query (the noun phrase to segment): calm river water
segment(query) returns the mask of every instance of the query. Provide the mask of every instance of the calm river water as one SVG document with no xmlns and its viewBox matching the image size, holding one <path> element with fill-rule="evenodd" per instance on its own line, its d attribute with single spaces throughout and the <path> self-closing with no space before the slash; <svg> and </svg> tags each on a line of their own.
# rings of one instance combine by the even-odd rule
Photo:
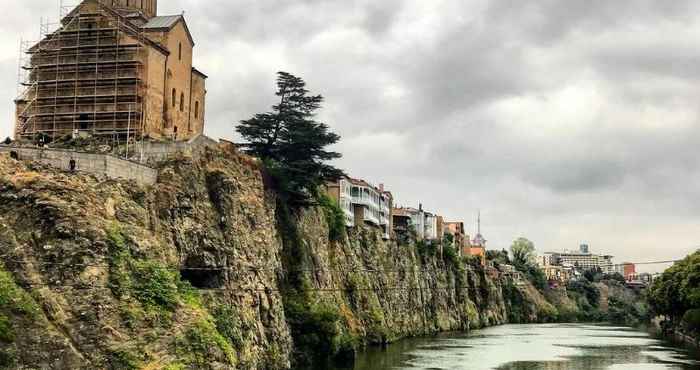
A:
<svg viewBox="0 0 700 370">
<path fill-rule="evenodd" d="M 603 370 L 700 369 L 700 362 L 691 358 L 688 352 L 652 338 L 646 333 L 629 328 L 574 324 L 553 324 L 549 325 L 510 325 L 475 331 L 470 334 L 446 336 L 436 338 L 408 340 L 397 343 L 384 350 L 372 350 L 361 355 L 353 370 L 419 369 L 432 370 L 485 370 L 489 369 L 504 370 Z"/>
</svg>

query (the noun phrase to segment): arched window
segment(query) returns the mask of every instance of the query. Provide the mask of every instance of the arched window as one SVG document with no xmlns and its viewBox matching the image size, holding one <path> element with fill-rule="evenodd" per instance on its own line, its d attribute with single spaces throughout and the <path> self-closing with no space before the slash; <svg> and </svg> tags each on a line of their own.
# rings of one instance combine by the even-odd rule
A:
<svg viewBox="0 0 700 370">
<path fill-rule="evenodd" d="M 182 43 L 179 43 L 178 48 L 178 56 L 179 60 L 182 60 Z"/>
<path fill-rule="evenodd" d="M 184 93 L 181 93 L 180 100 L 180 110 L 181 112 L 184 111 L 184 104 L 185 102 L 184 97 Z"/>
<path fill-rule="evenodd" d="M 199 113 L 199 103 L 197 100 L 195 103 L 195 108 L 194 115 L 195 119 L 198 119 Z"/>
<path fill-rule="evenodd" d="M 173 88 L 172 91 L 172 106 L 175 107 L 176 107 L 176 89 Z"/>
</svg>

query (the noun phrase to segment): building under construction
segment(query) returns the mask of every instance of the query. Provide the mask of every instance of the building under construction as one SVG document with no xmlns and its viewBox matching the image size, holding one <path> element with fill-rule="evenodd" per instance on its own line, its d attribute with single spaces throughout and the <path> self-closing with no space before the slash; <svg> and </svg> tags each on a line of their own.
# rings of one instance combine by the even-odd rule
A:
<svg viewBox="0 0 700 370">
<path fill-rule="evenodd" d="M 42 24 L 40 42 L 22 42 L 19 83 L 21 89 L 16 102 L 16 117 L 15 138 L 22 141 L 49 142 L 60 138 L 98 136 L 115 138 L 121 141 L 130 138 L 146 138 L 184 140 L 203 133 L 205 108 L 205 75 L 192 67 L 194 42 L 183 15 L 157 16 L 157 0 L 85 0 L 80 5 L 62 12 L 61 21 L 52 31 L 48 25 Z"/>
</svg>

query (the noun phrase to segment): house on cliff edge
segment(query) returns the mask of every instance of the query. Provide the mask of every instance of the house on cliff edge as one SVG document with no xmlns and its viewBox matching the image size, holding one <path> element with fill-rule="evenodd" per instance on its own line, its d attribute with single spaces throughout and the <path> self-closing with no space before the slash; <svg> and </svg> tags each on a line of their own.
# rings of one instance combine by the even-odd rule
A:
<svg viewBox="0 0 700 370">
<path fill-rule="evenodd" d="M 337 201 L 345 216 L 346 222 L 346 226 L 353 227 L 364 225 L 381 229 L 383 238 L 387 240 L 391 238 L 392 227 L 392 216 L 391 212 L 392 208 L 393 198 L 392 194 L 384 189 L 384 185 L 375 186 L 363 180 L 347 177 L 343 177 L 337 181 L 326 184 L 329 195 Z"/>
<path fill-rule="evenodd" d="M 207 76 L 193 67 L 194 41 L 183 15 L 157 16 L 157 0 L 85 0 L 64 16 L 55 31 L 43 26 L 40 42 L 23 43 L 20 81 L 22 90 L 16 101 L 15 139 L 22 141 L 50 141 L 71 135 L 112 137 L 121 140 L 132 137 L 177 140 L 186 140 L 203 133 L 204 125 Z"/>
</svg>

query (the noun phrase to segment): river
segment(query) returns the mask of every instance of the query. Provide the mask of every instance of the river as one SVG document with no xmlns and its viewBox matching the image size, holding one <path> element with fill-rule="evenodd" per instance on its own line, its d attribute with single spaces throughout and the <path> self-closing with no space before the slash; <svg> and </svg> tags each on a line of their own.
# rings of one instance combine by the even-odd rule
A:
<svg viewBox="0 0 700 370">
<path fill-rule="evenodd" d="M 423 369 L 428 370 L 485 370 L 489 369 L 502 370 L 615 370 L 700 369 L 700 362 L 693 360 L 687 351 L 650 337 L 647 333 L 628 328 L 596 325 L 572 324 L 548 324 L 544 325 L 509 325 L 474 331 L 469 334 L 442 336 L 435 338 L 405 340 L 390 346 L 385 350 L 374 349 L 360 355 L 353 370 Z"/>
</svg>

